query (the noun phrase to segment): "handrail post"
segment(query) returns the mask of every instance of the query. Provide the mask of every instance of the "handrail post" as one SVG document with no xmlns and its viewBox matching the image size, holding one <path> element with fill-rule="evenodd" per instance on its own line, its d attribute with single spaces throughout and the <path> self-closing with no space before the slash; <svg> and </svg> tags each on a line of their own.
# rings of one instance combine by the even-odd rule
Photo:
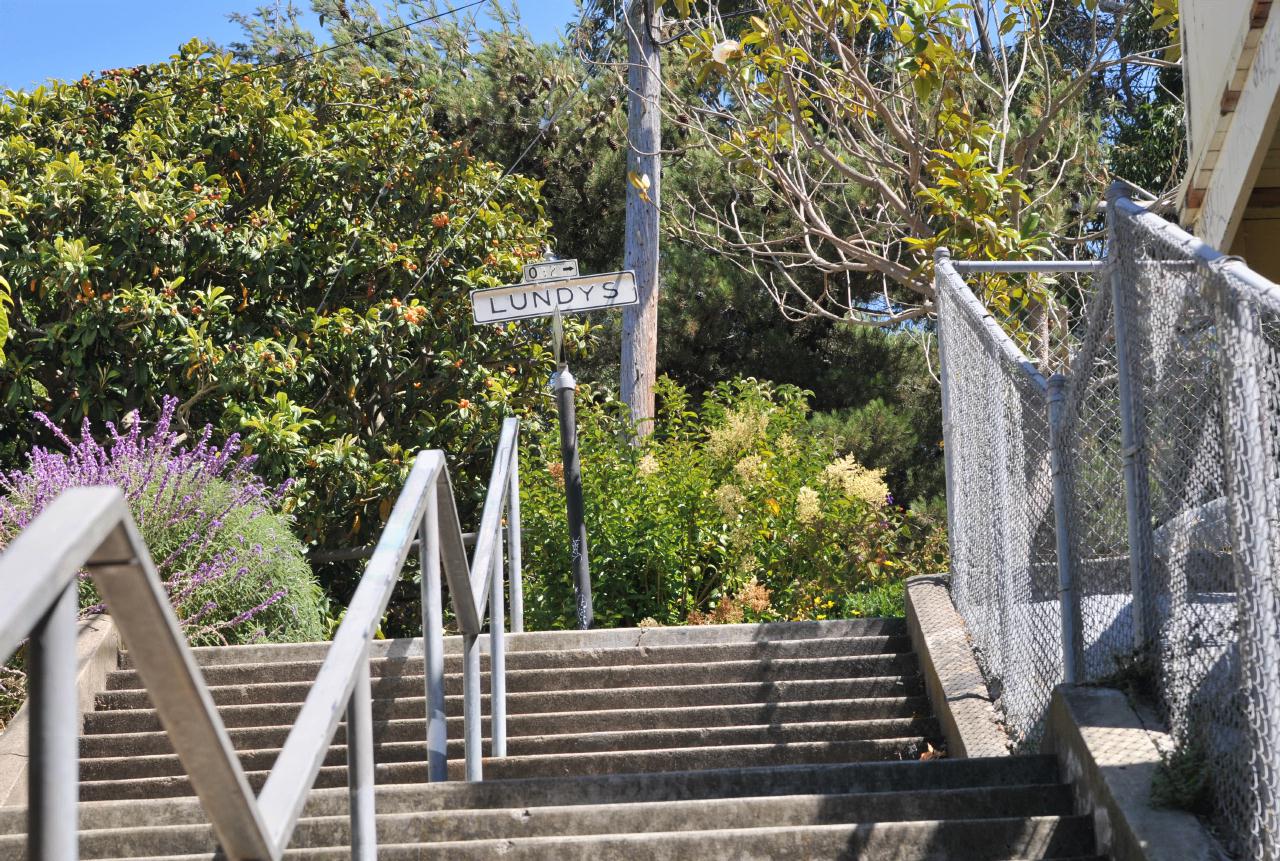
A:
<svg viewBox="0 0 1280 861">
<path fill-rule="evenodd" d="M 514 634 L 523 633 L 522 545 L 520 503 L 520 490 L 518 470 L 519 459 L 518 454 L 519 449 L 518 444 L 513 447 L 510 467 L 508 509 L 508 557 L 510 604 L 510 631 Z"/>
<path fill-rule="evenodd" d="M 30 641 L 32 733 L 29 742 L 28 799 L 28 826 L 30 857 L 42 861 L 74 861 L 78 856 L 78 747 L 79 718 L 76 691 L 76 622 L 78 607 L 78 590 L 74 579 L 56 600 L 36 628 Z"/>
<path fill-rule="evenodd" d="M 426 716 L 426 736 L 429 782 L 448 780 L 447 745 L 447 724 L 445 698 L 444 651 L 441 585 L 441 565 L 438 490 L 433 486 L 428 492 L 425 512 L 420 528 L 419 552 L 420 556 Z"/>
<path fill-rule="evenodd" d="M 465 762 L 465 778 L 469 783 L 482 780 L 482 734 L 483 727 L 479 639 L 478 634 L 463 632 L 463 665 L 464 701 L 463 705 Z"/>
<path fill-rule="evenodd" d="M 355 681 L 347 708 L 347 755 L 350 819 L 351 857 L 357 861 L 376 861 L 377 847 L 375 799 L 375 773 L 372 728 L 371 680 L 367 645 L 356 674 Z"/>
<path fill-rule="evenodd" d="M 489 630 L 491 690 L 490 708 L 491 712 L 491 756 L 496 757 L 506 757 L 506 701 L 505 666 L 503 557 L 502 548 L 503 544 L 502 531 L 500 526 L 496 531 L 496 535 L 489 605 L 490 621 Z"/>
</svg>

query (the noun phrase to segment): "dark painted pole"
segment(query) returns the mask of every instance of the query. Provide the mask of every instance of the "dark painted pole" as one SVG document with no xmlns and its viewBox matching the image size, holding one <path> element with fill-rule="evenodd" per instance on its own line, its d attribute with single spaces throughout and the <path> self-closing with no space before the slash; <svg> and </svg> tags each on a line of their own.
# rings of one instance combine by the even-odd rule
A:
<svg viewBox="0 0 1280 861">
<path fill-rule="evenodd" d="M 576 413 L 574 400 L 576 381 L 565 363 L 561 363 L 553 381 L 559 421 L 563 471 L 578 628 L 585 630 L 592 626 L 593 612 L 581 475 L 576 426 Z"/>
</svg>

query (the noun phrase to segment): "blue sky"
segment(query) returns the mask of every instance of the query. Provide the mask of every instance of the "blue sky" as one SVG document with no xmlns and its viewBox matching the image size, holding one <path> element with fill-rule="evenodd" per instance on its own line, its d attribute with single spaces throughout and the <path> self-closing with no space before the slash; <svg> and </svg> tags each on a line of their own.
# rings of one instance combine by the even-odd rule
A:
<svg viewBox="0 0 1280 861">
<path fill-rule="evenodd" d="M 85 73 L 164 60 L 184 41 L 197 36 L 223 45 L 240 36 L 239 28 L 227 20 L 228 12 L 246 12 L 263 5 L 271 5 L 274 0 L 0 0 L 0 89 L 28 89 L 50 78 L 76 79 Z M 577 15 L 573 0 L 524 0 L 517 5 L 526 26 L 538 40 L 554 40 Z M 309 3 L 303 0 L 296 5 L 309 9 Z"/>
</svg>

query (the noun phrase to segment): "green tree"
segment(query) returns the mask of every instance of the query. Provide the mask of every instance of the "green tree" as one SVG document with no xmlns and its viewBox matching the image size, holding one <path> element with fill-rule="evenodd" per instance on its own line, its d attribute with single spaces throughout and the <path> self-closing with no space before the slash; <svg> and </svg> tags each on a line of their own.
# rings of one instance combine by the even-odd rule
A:
<svg viewBox="0 0 1280 861">
<path fill-rule="evenodd" d="M 1098 4 L 932 0 L 818 2 L 814 0 L 767 0 L 755 15 L 729 18 L 682 0 L 664 4 L 692 33 L 682 41 L 696 89 L 692 97 L 671 101 L 672 122 L 722 161 L 732 196 L 694 193 L 676 201 L 686 232 L 711 248 L 746 258 L 784 312 L 880 325 L 924 317 L 932 312 L 931 252 L 942 244 L 961 257 L 989 259 L 1081 253 L 1090 206 L 1072 206 L 1072 195 L 1100 193 L 1105 161 L 1102 111 L 1089 97 L 1111 68 L 1134 60 L 1117 44 L 1117 15 Z M 1054 295 L 1041 283 L 991 279 L 988 297 L 998 309 L 1036 324 L 1053 317 Z M 782 230 L 763 230 L 750 213 L 773 208 L 786 216 Z"/>
<path fill-rule="evenodd" d="M 368 66 L 413 82 L 432 97 L 427 122 L 446 139 L 459 142 L 472 154 L 542 182 L 542 197 L 550 227 L 548 233 L 558 254 L 581 259 L 583 270 L 608 271 L 621 263 L 626 134 L 624 92 L 613 70 L 607 64 L 588 62 L 579 50 L 588 34 L 578 27 L 566 42 L 536 43 L 513 8 L 496 1 L 486 6 L 488 25 L 479 27 L 473 10 L 451 15 L 437 2 L 376 3 L 365 0 L 311 0 L 333 48 L 325 56 L 353 75 Z M 232 45 L 238 56 L 259 63 L 274 63 L 318 49 L 321 40 L 301 23 L 297 4 L 289 2 L 233 17 L 244 29 L 244 39 Z"/>
<path fill-rule="evenodd" d="M 262 70 L 194 41 L 167 62 L 6 95 L 0 109 L 0 269 L 15 289 L 8 363 L 0 370 L 0 459 L 11 465 L 39 437 L 28 416 L 41 408 L 58 422 L 116 420 L 135 406 L 154 413 L 163 394 L 179 398 L 175 426 L 188 431 L 210 421 L 220 436 L 239 432 L 269 481 L 293 480 L 293 510 L 310 543 L 343 547 L 375 537 L 416 449 L 437 446 L 451 453 L 465 494 L 478 494 L 498 420 L 537 401 L 550 361 L 543 339 L 527 327 L 475 327 L 470 320 L 468 290 L 511 282 L 525 260 L 540 258 L 546 237 L 537 183 L 479 159 L 429 126 L 432 93 L 386 69 L 349 70 L 318 62 Z"/>
</svg>

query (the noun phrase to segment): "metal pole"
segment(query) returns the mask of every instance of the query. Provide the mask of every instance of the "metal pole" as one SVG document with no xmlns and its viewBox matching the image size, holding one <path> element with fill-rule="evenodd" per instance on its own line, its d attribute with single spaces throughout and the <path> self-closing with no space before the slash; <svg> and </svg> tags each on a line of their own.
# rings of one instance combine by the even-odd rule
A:
<svg viewBox="0 0 1280 861">
<path fill-rule="evenodd" d="M 441 559 L 439 545 L 439 513 L 437 488 L 433 486 L 428 492 L 424 517 L 421 525 L 420 556 L 423 627 L 427 757 L 428 761 L 428 781 L 433 782 L 448 780 L 447 749 L 447 724 L 445 699 L 444 654 L 441 585 Z"/>
<path fill-rule="evenodd" d="M 361 861 L 376 861 L 377 847 L 375 798 L 375 779 L 371 703 L 371 682 L 367 645 L 358 669 L 347 709 L 347 751 L 351 844 L 352 858 Z"/>
<path fill-rule="evenodd" d="M 483 726 L 481 686 L 479 638 L 476 634 L 463 633 L 464 717 L 465 779 L 469 782 L 476 782 L 482 780 L 482 732 Z"/>
<path fill-rule="evenodd" d="M 939 355 L 939 373 L 941 390 L 945 493 L 947 505 L 947 522 L 950 556 L 953 564 L 962 557 L 958 553 L 959 534 L 955 527 L 956 512 L 955 507 L 956 498 L 955 485 L 958 478 L 955 474 L 954 463 L 955 440 L 951 398 L 950 368 L 945 347 L 945 328 L 948 323 L 944 312 L 947 287 L 940 269 L 951 260 L 949 249 L 945 247 L 937 247 L 934 252 L 935 270 L 935 300 L 938 309 L 937 336 Z"/>
<path fill-rule="evenodd" d="M 496 530 L 495 549 L 493 554 L 489 612 L 491 689 L 490 707 L 491 713 L 491 757 L 506 757 L 506 721 L 505 646 L 504 633 L 505 619 L 503 574 L 502 531 L 500 527 Z"/>
<path fill-rule="evenodd" d="M 1083 662 L 1081 610 L 1071 562 L 1070 509 L 1062 424 L 1065 417 L 1065 402 L 1064 391 L 1066 379 L 1062 374 L 1054 374 L 1047 382 L 1049 439 L 1058 572 L 1064 681 L 1069 684 L 1079 684 Z"/>
<path fill-rule="evenodd" d="M 523 633 L 523 606 L 520 492 L 518 468 L 519 464 L 518 446 L 513 449 L 510 469 L 508 511 L 508 551 L 510 606 L 510 631 L 514 634 Z"/>
<path fill-rule="evenodd" d="M 1151 617 L 1151 523 L 1146 489 L 1147 473 L 1141 433 L 1141 421 L 1135 396 L 1135 367 L 1129 343 L 1128 298 L 1123 281 L 1118 233 L 1116 199 L 1123 196 L 1125 185 L 1114 182 L 1107 192 L 1107 257 L 1111 264 L 1111 286 L 1122 428 L 1123 470 L 1125 479 L 1134 644 L 1136 652 L 1145 649 L 1154 633 Z"/>
<path fill-rule="evenodd" d="M 1065 273 L 1094 272 L 1105 268 L 1105 261 L 1093 260 L 1040 261 L 1030 260 L 996 261 L 957 260 L 952 263 L 958 273 Z"/>
<path fill-rule="evenodd" d="M 75 861 L 78 856 L 78 750 L 79 716 L 76 681 L 77 587 L 74 580 L 56 600 L 35 629 L 30 642 L 30 661 L 32 732 L 29 740 L 28 813 L 29 857 L 41 861 Z"/>
<path fill-rule="evenodd" d="M 563 472 L 565 484 L 567 516 L 578 628 L 585 630 L 593 625 L 593 612 L 580 463 L 579 459 L 574 398 L 576 382 L 566 363 L 561 365 L 553 381 L 559 419 Z"/>
</svg>

